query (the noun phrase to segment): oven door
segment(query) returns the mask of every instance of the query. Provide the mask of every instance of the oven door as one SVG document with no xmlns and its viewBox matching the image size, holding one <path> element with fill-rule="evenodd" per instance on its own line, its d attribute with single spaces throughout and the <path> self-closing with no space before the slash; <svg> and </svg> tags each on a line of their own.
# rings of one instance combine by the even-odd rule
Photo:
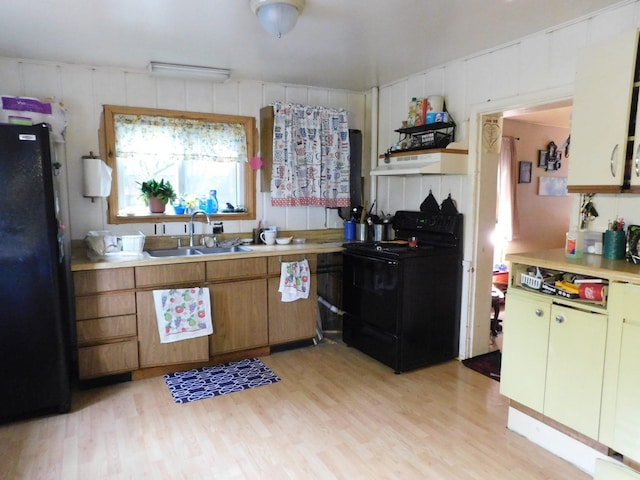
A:
<svg viewBox="0 0 640 480">
<path fill-rule="evenodd" d="M 344 308 L 348 315 L 359 323 L 392 335 L 398 335 L 398 321 L 399 295 L 401 291 L 401 267 L 398 261 L 354 254 L 345 253 L 343 259 L 343 302 Z"/>
</svg>

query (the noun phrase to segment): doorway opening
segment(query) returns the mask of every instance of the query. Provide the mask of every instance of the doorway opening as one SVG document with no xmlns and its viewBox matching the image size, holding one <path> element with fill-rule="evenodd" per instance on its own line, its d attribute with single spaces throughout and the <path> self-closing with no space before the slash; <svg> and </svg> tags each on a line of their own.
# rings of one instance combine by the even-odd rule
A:
<svg viewBox="0 0 640 480">
<path fill-rule="evenodd" d="M 504 111 L 503 116 L 503 143 L 498 168 L 496 222 L 497 227 L 494 236 L 494 261 L 492 277 L 492 347 L 501 348 L 501 323 L 504 318 L 504 298 L 508 282 L 508 270 L 505 260 L 506 254 L 562 247 L 570 226 L 572 201 L 566 190 L 566 186 L 569 158 L 571 102 L 565 104 L 539 107 L 518 111 Z M 506 160 L 510 162 L 508 172 L 502 172 Z M 564 189 L 547 187 L 547 185 L 564 185 Z"/>
<path fill-rule="evenodd" d="M 504 317 L 504 304 L 501 300 L 497 314 L 493 295 L 484 297 L 481 292 L 493 292 L 494 286 L 502 292 L 506 291 L 509 275 L 505 259 L 508 254 L 562 247 L 571 221 L 573 199 L 565 191 L 545 190 L 545 184 L 551 182 L 565 185 L 570 157 L 566 157 L 564 149 L 570 135 L 570 115 L 572 103 L 570 99 L 516 109 L 503 108 L 501 113 L 493 113 L 489 115 L 502 115 L 502 137 L 512 137 L 515 147 L 515 154 L 511 164 L 513 171 L 511 178 L 514 195 L 513 223 L 517 224 L 510 239 L 495 235 L 500 219 L 502 201 L 498 199 L 498 175 L 499 155 L 479 151 L 478 156 L 480 163 L 478 227 L 476 262 L 477 271 L 475 291 L 475 312 L 490 312 L 488 316 L 474 315 L 473 331 L 487 336 L 472 339 L 471 352 L 473 356 L 488 350 L 501 349 L 501 338 L 497 343 L 494 333 L 500 333 L 491 320 L 497 320 L 499 326 Z M 552 141 L 563 155 L 561 161 L 551 169 L 542 164 L 540 155 Z M 495 215 L 483 209 L 483 202 L 486 208 L 494 209 Z M 492 258 L 487 258 L 481 252 L 491 252 Z M 496 202 L 487 201 L 492 195 Z"/>
</svg>

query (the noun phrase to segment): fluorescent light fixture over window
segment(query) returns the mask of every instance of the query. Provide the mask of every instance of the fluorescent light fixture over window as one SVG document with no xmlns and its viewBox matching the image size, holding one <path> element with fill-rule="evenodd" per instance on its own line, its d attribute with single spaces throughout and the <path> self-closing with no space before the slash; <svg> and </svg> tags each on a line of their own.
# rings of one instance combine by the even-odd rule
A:
<svg viewBox="0 0 640 480">
<path fill-rule="evenodd" d="M 212 80 L 212 81 L 223 82 L 229 79 L 231 70 L 227 69 L 199 66 L 176 64 L 157 62 L 152 61 L 149 65 L 149 70 L 154 73 L 179 77 L 195 77 Z"/>
</svg>

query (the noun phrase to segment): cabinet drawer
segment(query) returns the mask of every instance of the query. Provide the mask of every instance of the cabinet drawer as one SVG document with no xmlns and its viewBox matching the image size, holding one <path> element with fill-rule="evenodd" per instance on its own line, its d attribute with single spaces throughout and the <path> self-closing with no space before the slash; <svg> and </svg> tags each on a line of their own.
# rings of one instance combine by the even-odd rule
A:
<svg viewBox="0 0 640 480">
<path fill-rule="evenodd" d="M 301 261 L 306 258 L 308 260 L 309 266 L 311 273 L 316 273 L 317 269 L 317 254 L 291 254 L 293 255 L 274 256 L 268 257 L 268 274 L 280 274 L 281 270 L 281 262 L 287 262 Z"/>
<path fill-rule="evenodd" d="M 80 348 L 78 352 L 79 379 L 87 379 L 107 375 L 131 371 L 138 369 L 138 354 L 137 341 L 133 339 L 126 341 L 89 347 Z"/>
<path fill-rule="evenodd" d="M 265 257 L 260 258 L 252 258 L 237 260 L 228 260 L 210 261 L 206 262 L 206 277 L 208 281 L 215 280 L 228 280 L 236 278 L 245 278 L 266 276 L 267 270 L 267 261 Z"/>
<path fill-rule="evenodd" d="M 132 266 L 128 268 L 121 268 L 104 270 L 88 271 L 78 271 L 73 273 L 74 289 L 75 295 L 79 296 L 102 292 L 131 289 L 135 287 L 134 276 L 134 270 Z"/>
<path fill-rule="evenodd" d="M 75 298 L 76 316 L 76 320 L 83 320 L 117 316 L 122 315 L 135 314 L 136 311 L 135 292 L 129 292 L 125 293 L 112 293 Z"/>
<path fill-rule="evenodd" d="M 85 320 L 77 322 L 77 337 L 79 345 L 84 345 L 100 341 L 118 338 L 135 336 L 137 332 L 136 321 L 136 315 L 124 315 L 104 318 Z"/>
<path fill-rule="evenodd" d="M 204 262 L 197 262 L 193 263 L 189 263 L 170 265 L 135 267 L 135 282 L 137 287 L 158 286 L 165 288 L 170 285 L 189 282 L 194 283 L 199 283 L 204 281 L 205 277 L 205 267 Z"/>
</svg>

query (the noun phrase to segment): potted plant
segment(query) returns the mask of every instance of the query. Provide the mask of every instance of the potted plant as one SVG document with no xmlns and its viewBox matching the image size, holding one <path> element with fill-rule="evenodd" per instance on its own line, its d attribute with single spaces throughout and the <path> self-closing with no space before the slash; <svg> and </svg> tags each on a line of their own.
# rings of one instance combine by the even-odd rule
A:
<svg viewBox="0 0 640 480">
<path fill-rule="evenodd" d="M 164 213 L 167 203 L 175 201 L 176 195 L 170 182 L 163 179 L 158 182 L 154 179 L 152 179 L 141 183 L 141 196 L 145 202 L 146 205 L 149 205 L 151 213 Z"/>
</svg>

